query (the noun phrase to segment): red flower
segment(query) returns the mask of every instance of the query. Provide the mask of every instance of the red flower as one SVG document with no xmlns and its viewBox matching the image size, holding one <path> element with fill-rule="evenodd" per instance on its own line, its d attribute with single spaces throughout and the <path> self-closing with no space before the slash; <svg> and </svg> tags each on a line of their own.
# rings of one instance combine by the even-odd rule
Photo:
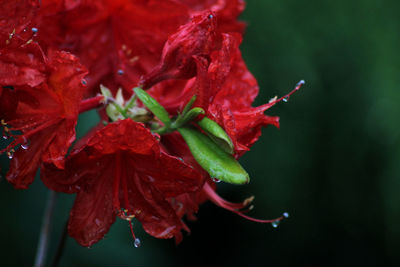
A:
<svg viewBox="0 0 400 267">
<path fill-rule="evenodd" d="M 0 57 L 0 69 L 7 70 L 7 75 L 0 76 L 0 84 L 6 93 L 8 99 L 3 98 L 4 91 L 1 95 L 0 102 L 13 101 L 12 112 L 1 113 L 1 117 L 5 136 L 11 135 L 14 139 L 4 151 L 8 151 L 9 158 L 12 158 L 10 169 L 6 178 L 17 188 L 26 188 L 32 182 L 41 161 L 51 162 L 60 168 L 63 168 L 64 155 L 75 138 L 75 129 L 80 103 L 84 89 L 81 83 L 86 71 L 80 64 L 77 58 L 67 52 L 50 52 L 48 56 L 43 55 L 39 46 L 31 42 L 27 43 L 16 36 L 10 39 L 10 43 L 1 48 Z M 19 149 L 14 153 L 15 148 Z"/>
<path fill-rule="evenodd" d="M 220 31 L 226 32 L 236 31 L 243 32 L 244 24 L 237 21 L 237 18 L 244 8 L 243 1 L 202 1 L 198 0 L 194 1 L 158 0 L 148 1 L 104 0 L 62 1 L 54 0 L 43 1 L 40 12 L 35 22 L 39 30 L 37 36 L 42 46 L 51 47 L 68 51 L 78 56 L 83 64 L 89 69 L 88 88 L 96 88 L 101 83 L 113 88 L 121 86 L 131 93 L 129 89 L 137 85 L 141 77 L 154 69 L 159 62 L 163 47 L 169 36 L 176 31 L 181 25 L 190 22 L 191 17 L 195 16 L 202 12 L 210 10 L 216 14 Z"/>
<path fill-rule="evenodd" d="M 130 119 L 126 119 L 109 124 L 102 129 L 94 132 L 77 146 L 67 159 L 65 172 L 47 164 L 43 170 L 43 180 L 46 185 L 55 190 L 70 193 L 77 193 L 77 197 L 70 215 L 69 226 L 69 234 L 77 240 L 82 246 L 89 246 L 98 241 L 105 235 L 117 215 L 128 220 L 134 217 L 138 219 L 147 233 L 158 238 L 169 238 L 180 235 L 180 231 L 184 226 L 168 201 L 184 193 L 194 192 L 200 189 L 204 181 L 197 171 L 177 158 L 170 156 L 162 151 L 156 138 L 140 123 L 135 122 Z"/>
<path fill-rule="evenodd" d="M 195 76 L 196 70 L 195 57 L 202 56 L 208 56 L 211 52 L 215 44 L 216 32 L 216 21 L 215 14 L 208 12 L 204 12 L 194 17 L 193 16 L 192 21 L 180 27 L 177 32 L 170 36 L 164 46 L 160 63 L 152 72 L 145 76 L 142 83 L 142 88 L 147 89 L 161 81 L 169 79 L 187 79 Z"/>
<path fill-rule="evenodd" d="M 44 9 L 44 13 L 38 22 L 38 36 L 40 43 L 48 47 L 55 47 L 72 52 L 78 56 L 82 62 L 89 70 L 88 87 L 97 89 L 100 83 L 113 87 L 121 86 L 127 90 L 137 85 L 140 77 L 150 71 L 157 63 L 161 53 L 162 47 L 168 36 L 189 19 L 188 9 L 184 5 L 172 0 L 138 1 L 116 0 L 85 0 L 64 8 L 47 5 Z"/>
<path fill-rule="evenodd" d="M 175 114 L 180 111 L 183 105 L 188 102 L 193 95 L 197 96 L 194 106 L 202 107 L 207 113 L 205 114 L 222 126 L 231 138 L 234 145 L 236 154 L 239 155 L 248 150 L 251 145 L 257 140 L 261 133 L 261 127 L 271 124 L 279 128 L 279 118 L 264 115 L 264 111 L 277 102 L 270 103 L 259 107 L 252 107 L 252 103 L 258 93 L 258 85 L 256 80 L 247 68 L 242 58 L 239 48 L 241 37 L 237 34 L 221 34 L 220 49 L 210 52 L 210 63 L 202 57 L 195 57 L 197 73 L 196 77 L 180 84 L 165 82 L 159 84 L 150 89 L 149 93 L 159 101 L 170 113 Z"/>
</svg>

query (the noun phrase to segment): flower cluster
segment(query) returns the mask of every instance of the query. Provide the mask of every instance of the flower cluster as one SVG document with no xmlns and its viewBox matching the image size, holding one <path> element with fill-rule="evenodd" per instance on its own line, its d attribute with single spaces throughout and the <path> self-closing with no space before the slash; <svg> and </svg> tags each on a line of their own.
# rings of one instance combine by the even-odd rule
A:
<svg viewBox="0 0 400 267">
<path fill-rule="evenodd" d="M 257 82 L 245 65 L 239 49 L 245 24 L 236 19 L 245 7 L 243 1 L 165 0 L 138 1 L 118 0 L 18 0 L 12 1 L 0 0 L 0 115 L 3 137 L 11 141 L 3 151 L 11 159 L 7 179 L 15 188 L 26 189 L 33 182 L 36 172 L 40 167 L 40 178 L 47 187 L 54 191 L 77 194 L 70 216 L 68 227 L 69 234 L 81 245 L 90 246 L 102 239 L 118 216 L 130 223 L 136 218 L 148 234 L 158 238 L 175 238 L 178 243 L 182 238 L 182 230 L 190 231 L 182 219 L 193 219 L 201 203 L 207 200 L 250 220 L 261 222 L 271 222 L 271 220 L 257 220 L 244 214 L 250 207 L 252 197 L 240 203 L 231 203 L 221 198 L 215 191 L 215 182 L 222 181 L 235 184 L 249 183 L 249 176 L 236 160 L 259 139 L 262 126 L 272 125 L 279 127 L 279 117 L 263 115 L 265 111 L 279 101 L 287 99 L 291 94 L 258 107 L 251 106 L 258 93 Z M 102 121 L 82 139 L 75 141 L 75 128 L 79 114 L 96 108 Z M 136 247 L 141 243 L 134 236 Z M 301 82 L 294 91 L 300 88 Z"/>
</svg>

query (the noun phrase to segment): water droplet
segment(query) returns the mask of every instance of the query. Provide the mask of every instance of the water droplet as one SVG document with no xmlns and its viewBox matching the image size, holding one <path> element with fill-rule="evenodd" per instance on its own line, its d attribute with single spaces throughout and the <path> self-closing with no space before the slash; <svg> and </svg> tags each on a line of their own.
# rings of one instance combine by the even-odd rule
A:
<svg viewBox="0 0 400 267">
<path fill-rule="evenodd" d="M 21 148 L 25 150 L 27 150 L 29 148 L 30 144 L 29 140 L 26 140 L 24 144 L 21 144 Z"/>
<path fill-rule="evenodd" d="M 84 78 L 83 80 L 82 78 L 81 83 L 86 86 L 87 84 L 87 82 Z"/>
<path fill-rule="evenodd" d="M 4 136 L 3 134 L 3 139 L 7 140 L 9 137 L 6 133 Z"/>
<path fill-rule="evenodd" d="M 124 73 L 125 72 L 121 69 L 120 69 L 117 71 L 118 75 L 123 75 Z"/>
<path fill-rule="evenodd" d="M 289 97 L 287 97 L 289 96 L 285 97 L 281 100 L 284 102 L 288 102 L 289 101 Z"/>
<path fill-rule="evenodd" d="M 214 18 L 215 17 L 211 14 L 209 14 L 208 17 L 210 19 Z"/>
<path fill-rule="evenodd" d="M 180 156 L 178 159 L 183 162 L 184 162 L 184 161 Z"/>
<path fill-rule="evenodd" d="M 12 151 L 11 151 L 7 152 L 7 154 L 9 159 L 13 159 L 14 155 L 14 152 Z"/>
<path fill-rule="evenodd" d="M 139 238 L 135 238 L 134 242 L 134 246 L 137 248 L 141 246 L 141 242 Z"/>
<path fill-rule="evenodd" d="M 304 85 L 305 83 L 305 81 L 304 80 L 300 80 L 297 84 L 296 87 L 301 86 L 299 85 Z"/>
<path fill-rule="evenodd" d="M 216 178 L 211 178 L 213 182 L 217 183 L 221 182 L 221 180 Z"/>
<path fill-rule="evenodd" d="M 279 226 L 280 222 L 279 220 L 272 222 L 271 224 L 273 228 L 277 228 Z"/>
<path fill-rule="evenodd" d="M 283 215 L 284 218 L 289 218 L 289 213 L 288 212 L 284 212 Z"/>
<path fill-rule="evenodd" d="M 31 31 L 34 33 L 37 33 L 38 32 L 38 28 L 34 27 L 32 29 L 31 27 Z"/>
</svg>

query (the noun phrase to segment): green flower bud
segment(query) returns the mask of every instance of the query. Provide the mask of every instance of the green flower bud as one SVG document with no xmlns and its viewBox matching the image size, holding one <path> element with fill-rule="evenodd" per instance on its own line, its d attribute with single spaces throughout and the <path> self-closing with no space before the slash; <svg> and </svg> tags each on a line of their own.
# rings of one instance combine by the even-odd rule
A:
<svg viewBox="0 0 400 267">
<path fill-rule="evenodd" d="M 197 122 L 197 123 L 207 134 L 214 142 L 226 152 L 232 155 L 233 155 L 234 151 L 234 146 L 230 138 L 227 134 L 222 127 L 221 127 L 214 121 L 206 117 L 203 118 L 203 119 Z"/>
<path fill-rule="evenodd" d="M 212 178 L 215 178 L 228 183 L 237 184 L 245 184 L 249 182 L 249 175 L 234 158 L 223 150 L 207 136 L 192 128 L 187 127 L 183 127 L 178 129 L 179 132 L 183 137 L 196 161 L 198 162 L 200 166 L 208 172 Z"/>
</svg>

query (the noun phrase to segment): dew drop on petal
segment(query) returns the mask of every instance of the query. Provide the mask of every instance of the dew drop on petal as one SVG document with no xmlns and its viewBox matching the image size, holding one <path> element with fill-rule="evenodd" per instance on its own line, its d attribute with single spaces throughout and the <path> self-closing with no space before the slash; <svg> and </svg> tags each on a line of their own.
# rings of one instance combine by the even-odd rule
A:
<svg viewBox="0 0 400 267">
<path fill-rule="evenodd" d="M 280 222 L 278 219 L 277 221 L 271 222 L 271 224 L 273 228 L 277 228 L 279 226 Z"/>
<path fill-rule="evenodd" d="M 82 78 L 81 83 L 86 86 L 87 84 L 87 82 L 84 78 L 83 80 Z"/>
<path fill-rule="evenodd" d="M 117 71 L 118 75 L 123 75 L 124 73 L 125 72 L 121 69 L 120 69 Z"/>
<path fill-rule="evenodd" d="M 135 238 L 134 242 L 134 246 L 137 248 L 141 246 L 141 242 L 139 238 Z"/>
<path fill-rule="evenodd" d="M 287 212 L 285 212 L 281 215 L 285 218 L 289 218 L 289 213 Z"/>
<path fill-rule="evenodd" d="M 31 27 L 31 31 L 34 33 L 37 33 L 38 32 L 38 28 L 34 27 L 32 29 Z"/>
<path fill-rule="evenodd" d="M 215 178 L 211 178 L 213 182 L 218 183 L 222 180 Z"/>
<path fill-rule="evenodd" d="M 29 148 L 30 144 L 29 140 L 25 140 L 27 141 L 23 144 L 21 144 L 21 148 L 25 150 L 27 150 Z"/>
</svg>

